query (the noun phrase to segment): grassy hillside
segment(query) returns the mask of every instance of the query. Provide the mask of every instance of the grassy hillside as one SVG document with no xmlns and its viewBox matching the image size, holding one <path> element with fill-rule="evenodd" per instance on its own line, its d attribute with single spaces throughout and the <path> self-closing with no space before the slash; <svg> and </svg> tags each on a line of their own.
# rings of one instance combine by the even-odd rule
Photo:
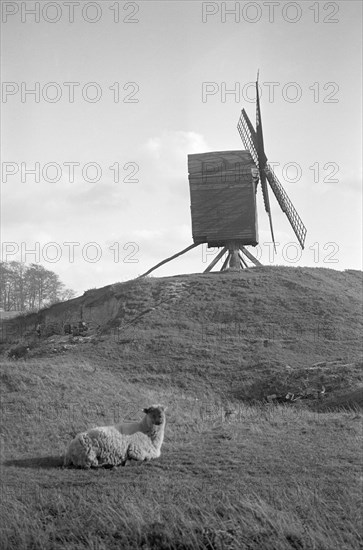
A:
<svg viewBox="0 0 363 550">
<path fill-rule="evenodd" d="M 239 275 L 230 273 L 142 279 L 90 291 L 80 298 L 43 312 L 45 322 L 76 320 L 80 311 L 91 327 L 88 338 L 54 335 L 36 340 L 32 326 L 34 318 L 28 320 L 20 344 L 31 348 L 20 361 L 6 358 L 15 343 L 4 343 L 1 370 L 2 393 L 1 456 L 2 471 L 1 548 L 84 549 L 141 548 L 145 549 L 330 550 L 359 548 L 360 491 L 361 476 L 359 452 L 362 422 L 361 317 L 361 272 L 276 267 L 251 269 Z M 139 466 L 87 471 L 61 469 L 63 450 L 75 434 L 89 426 L 142 418 L 141 408 L 157 401 L 168 405 L 166 435 L 160 459 Z M 281 394 L 305 391 L 310 397 L 289 406 L 269 404 L 263 398 L 272 393 Z M 326 393 L 317 399 L 322 385 Z"/>
</svg>

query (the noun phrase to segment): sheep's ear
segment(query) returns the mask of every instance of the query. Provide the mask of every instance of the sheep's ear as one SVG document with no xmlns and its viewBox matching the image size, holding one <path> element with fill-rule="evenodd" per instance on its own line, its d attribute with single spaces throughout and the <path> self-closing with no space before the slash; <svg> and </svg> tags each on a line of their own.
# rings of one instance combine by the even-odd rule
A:
<svg viewBox="0 0 363 550">
<path fill-rule="evenodd" d="M 146 414 L 148 414 L 149 410 L 148 408 L 145 408 L 141 410 Z"/>
<path fill-rule="evenodd" d="M 164 413 L 168 408 L 168 406 L 164 406 L 163 409 Z"/>
</svg>

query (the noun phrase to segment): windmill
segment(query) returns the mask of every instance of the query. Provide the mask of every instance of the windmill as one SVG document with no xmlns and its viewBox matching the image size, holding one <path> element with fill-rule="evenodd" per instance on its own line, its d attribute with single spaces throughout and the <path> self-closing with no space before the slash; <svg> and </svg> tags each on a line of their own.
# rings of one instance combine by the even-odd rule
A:
<svg viewBox="0 0 363 550">
<path fill-rule="evenodd" d="M 306 228 L 284 189 L 270 165 L 265 152 L 257 74 L 256 87 L 256 130 L 253 126 L 245 110 L 242 109 L 237 128 L 243 143 L 245 150 L 214 152 L 188 155 L 189 184 L 190 188 L 193 244 L 180 252 L 162 261 L 141 276 L 146 276 L 157 268 L 203 243 L 208 243 L 208 247 L 222 248 L 204 271 L 209 272 L 226 255 L 220 271 L 229 270 L 238 271 L 248 266 L 247 259 L 255 265 L 262 265 L 244 246 L 248 245 L 257 246 L 258 240 L 256 193 L 260 182 L 266 212 L 268 216 L 272 240 L 275 248 L 275 242 L 269 196 L 269 187 L 271 188 L 280 207 L 287 217 L 301 247 L 303 250 L 306 234 Z"/>
</svg>

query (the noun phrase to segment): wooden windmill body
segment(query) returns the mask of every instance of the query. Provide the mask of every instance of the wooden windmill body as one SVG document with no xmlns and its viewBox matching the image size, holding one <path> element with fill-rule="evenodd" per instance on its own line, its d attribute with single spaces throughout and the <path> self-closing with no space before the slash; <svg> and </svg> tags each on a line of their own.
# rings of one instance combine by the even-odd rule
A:
<svg viewBox="0 0 363 550">
<path fill-rule="evenodd" d="M 209 271 L 228 250 L 222 269 L 239 269 L 245 266 L 243 261 L 244 245 L 256 246 L 258 242 L 258 233 L 256 199 L 256 192 L 259 179 L 257 170 L 249 151 L 222 151 L 200 154 L 188 155 L 189 180 L 191 203 L 192 233 L 194 244 L 207 243 L 208 247 L 223 247 L 216 262 L 216 257 L 207 269 Z"/>
<path fill-rule="evenodd" d="M 209 271 L 226 255 L 221 270 L 238 270 L 248 267 L 247 259 L 255 265 L 262 265 L 245 247 L 247 245 L 256 246 L 258 242 L 258 232 L 256 198 L 256 193 L 260 182 L 266 211 L 269 218 L 272 240 L 275 244 L 268 190 L 268 186 L 271 188 L 282 210 L 286 215 L 302 248 L 304 248 L 306 229 L 301 219 L 267 160 L 264 147 L 258 85 L 258 79 L 256 85 L 256 130 L 253 126 L 245 110 L 242 109 L 237 128 L 245 148 L 244 150 L 222 151 L 188 155 L 189 185 L 190 189 L 193 244 L 182 251 L 164 260 L 142 275 L 147 275 L 160 266 L 204 242 L 209 246 L 222 248 L 204 272 Z"/>
</svg>

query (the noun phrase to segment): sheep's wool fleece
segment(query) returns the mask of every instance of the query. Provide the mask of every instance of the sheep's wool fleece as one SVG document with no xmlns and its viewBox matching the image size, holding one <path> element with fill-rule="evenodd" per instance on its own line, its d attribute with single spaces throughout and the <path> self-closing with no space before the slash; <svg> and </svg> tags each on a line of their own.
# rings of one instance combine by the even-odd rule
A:
<svg viewBox="0 0 363 550">
<path fill-rule="evenodd" d="M 112 426 L 106 426 L 92 429 L 86 432 L 80 433 L 76 437 L 71 443 L 68 449 L 66 459 L 66 465 L 71 464 L 84 467 L 99 466 L 103 464 L 118 465 L 125 462 L 127 458 L 127 451 L 129 444 L 128 438 L 120 434 L 118 430 Z"/>
</svg>

